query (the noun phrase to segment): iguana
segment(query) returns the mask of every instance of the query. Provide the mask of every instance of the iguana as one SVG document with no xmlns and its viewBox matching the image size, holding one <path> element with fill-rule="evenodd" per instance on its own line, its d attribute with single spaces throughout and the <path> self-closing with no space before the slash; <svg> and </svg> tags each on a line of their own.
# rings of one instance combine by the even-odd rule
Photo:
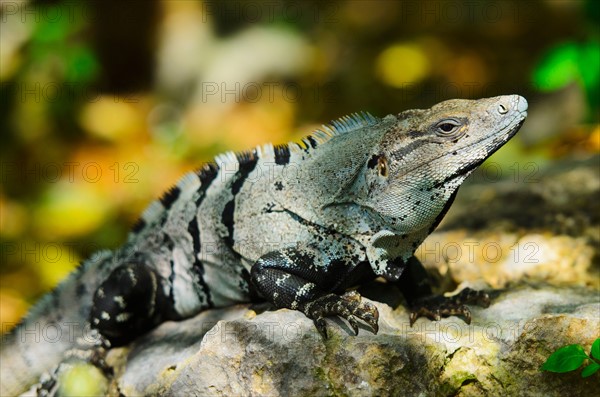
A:
<svg viewBox="0 0 600 397">
<path fill-rule="evenodd" d="M 412 254 L 441 221 L 465 178 L 518 131 L 527 116 L 527 101 L 516 94 L 477 100 L 448 100 L 425 110 L 409 110 L 379 119 L 365 112 L 340 118 L 296 143 L 265 145 L 240 153 L 227 152 L 187 175 L 144 211 L 121 249 L 96 253 L 39 302 L 13 331 L 3 338 L 1 357 L 1 396 L 22 392 L 41 376 L 56 367 L 70 348 L 87 343 L 81 335 L 95 335 L 100 341 L 88 349 L 125 345 L 164 321 L 185 319 L 207 309 L 245 302 L 268 301 L 276 308 L 299 310 L 312 320 L 321 334 L 327 338 L 326 316 L 338 316 L 346 319 L 356 334 L 361 319 L 377 334 L 378 310 L 350 288 L 380 277 L 398 286 L 411 307 L 411 324 L 421 315 L 434 319 L 457 314 L 470 321 L 470 313 L 465 303 L 488 305 L 489 299 L 485 292 L 466 289 L 453 297 L 432 296 L 422 266 Z M 59 339 L 40 338 L 40 331 L 51 327 L 61 332 Z"/>
</svg>

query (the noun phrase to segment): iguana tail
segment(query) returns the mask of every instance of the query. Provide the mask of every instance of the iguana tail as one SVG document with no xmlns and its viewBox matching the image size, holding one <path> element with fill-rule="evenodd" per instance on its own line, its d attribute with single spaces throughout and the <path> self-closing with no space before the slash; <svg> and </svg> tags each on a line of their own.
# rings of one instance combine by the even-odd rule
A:
<svg viewBox="0 0 600 397">
<path fill-rule="evenodd" d="M 38 302 L 24 319 L 9 334 L 2 336 L 0 347 L 0 396 L 14 396 L 22 393 L 39 381 L 41 375 L 52 371 L 63 361 L 65 353 L 70 349 L 77 346 L 94 345 L 94 334 L 90 329 L 88 318 L 94 293 L 102 281 L 118 264 L 112 262 L 113 254 L 109 251 L 101 251 L 85 262 L 72 274 Z"/>
</svg>

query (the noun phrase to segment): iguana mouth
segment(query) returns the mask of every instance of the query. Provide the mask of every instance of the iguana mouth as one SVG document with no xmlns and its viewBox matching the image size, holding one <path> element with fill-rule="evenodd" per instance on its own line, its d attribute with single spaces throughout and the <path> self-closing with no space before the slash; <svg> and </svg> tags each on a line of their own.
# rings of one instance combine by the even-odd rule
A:
<svg viewBox="0 0 600 397">
<path fill-rule="evenodd" d="M 511 128 L 505 136 L 503 144 L 497 145 L 491 149 L 491 150 L 486 157 L 486 158 L 481 161 L 478 165 L 480 164 L 488 158 L 498 150 L 509 140 L 518 132 L 524 123 L 527 116 L 526 112 L 522 113 L 519 114 L 523 118 L 512 128 Z"/>
</svg>

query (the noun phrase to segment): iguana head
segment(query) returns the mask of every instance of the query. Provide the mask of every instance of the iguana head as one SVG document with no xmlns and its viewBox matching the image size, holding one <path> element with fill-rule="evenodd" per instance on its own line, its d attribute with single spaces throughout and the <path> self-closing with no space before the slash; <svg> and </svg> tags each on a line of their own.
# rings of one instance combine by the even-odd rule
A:
<svg viewBox="0 0 600 397">
<path fill-rule="evenodd" d="M 362 206 L 367 206 L 381 215 L 390 230 L 400 233 L 409 233 L 425 228 L 430 228 L 439 222 L 438 217 L 453 194 L 468 175 L 487 158 L 502 146 L 518 131 L 527 115 L 527 101 L 517 94 L 476 100 L 451 100 L 440 103 L 427 110 L 410 110 L 394 116 L 388 116 L 384 121 L 393 121 L 378 146 L 374 148 L 367 161 L 364 177 L 357 188 L 362 191 L 357 198 Z"/>
</svg>

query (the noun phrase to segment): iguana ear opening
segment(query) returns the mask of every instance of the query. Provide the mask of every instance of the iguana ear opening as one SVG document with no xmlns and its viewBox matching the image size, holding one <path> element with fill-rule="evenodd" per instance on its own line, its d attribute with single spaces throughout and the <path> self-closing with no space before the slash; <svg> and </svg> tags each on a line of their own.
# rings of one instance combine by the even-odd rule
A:
<svg viewBox="0 0 600 397">
<path fill-rule="evenodd" d="M 385 155 L 381 155 L 378 159 L 378 163 L 377 163 L 379 175 L 383 177 L 387 177 L 388 176 L 389 168 L 386 156 Z"/>
</svg>

